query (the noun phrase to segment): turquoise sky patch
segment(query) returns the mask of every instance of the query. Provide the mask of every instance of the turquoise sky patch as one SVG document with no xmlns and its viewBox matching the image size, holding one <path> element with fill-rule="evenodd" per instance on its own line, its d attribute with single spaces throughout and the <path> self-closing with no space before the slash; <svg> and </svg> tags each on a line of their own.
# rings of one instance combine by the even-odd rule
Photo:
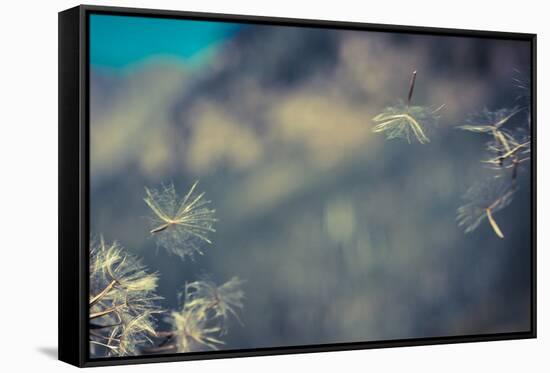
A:
<svg viewBox="0 0 550 373">
<path fill-rule="evenodd" d="M 184 62 L 198 61 L 202 55 L 207 56 L 212 54 L 207 52 L 218 44 L 229 38 L 239 29 L 239 25 L 230 23 L 174 19 L 105 15 L 92 14 L 90 18 L 90 62 L 92 66 L 115 68 L 123 68 L 152 57 L 170 57 L 180 59 Z"/>
</svg>

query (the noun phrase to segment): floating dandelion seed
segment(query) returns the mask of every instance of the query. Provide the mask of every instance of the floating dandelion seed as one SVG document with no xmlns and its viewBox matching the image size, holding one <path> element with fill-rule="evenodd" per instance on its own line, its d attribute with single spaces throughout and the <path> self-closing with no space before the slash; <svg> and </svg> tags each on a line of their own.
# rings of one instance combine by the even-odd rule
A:
<svg viewBox="0 0 550 373">
<path fill-rule="evenodd" d="M 490 153 L 490 158 L 482 161 L 487 164 L 492 168 L 498 170 L 511 170 L 512 180 L 516 180 L 518 171 L 521 165 L 530 160 L 530 151 L 531 145 L 530 134 L 525 129 L 518 127 L 511 129 L 506 128 L 509 122 L 524 109 L 518 108 L 509 109 L 506 108 L 493 111 L 485 109 L 470 120 L 471 124 L 460 126 L 457 128 L 476 133 L 486 134 L 490 136 L 490 140 L 486 143 L 486 150 Z M 500 173 L 495 176 L 500 177 L 504 175 Z"/>
<path fill-rule="evenodd" d="M 170 252 L 182 257 L 188 256 L 193 257 L 194 253 L 202 254 L 201 247 L 203 243 L 212 244 L 207 235 L 211 232 L 215 232 L 213 225 L 218 220 L 214 218 L 215 211 L 206 206 L 211 202 L 204 199 L 204 193 L 196 194 L 195 189 L 198 183 L 197 180 L 182 199 L 178 197 L 173 184 L 163 187 L 159 190 L 145 188 L 146 192 L 145 202 L 154 213 L 152 234 L 157 238 L 157 244 Z"/>
<path fill-rule="evenodd" d="M 400 102 L 395 106 L 386 107 L 383 112 L 374 117 L 373 120 L 376 124 L 373 128 L 373 133 L 384 133 L 387 139 L 404 138 L 410 143 L 412 138 L 416 138 L 419 143 L 424 144 L 430 141 L 426 133 L 425 127 L 429 125 L 435 125 L 439 119 L 439 113 L 444 106 L 444 104 L 434 109 L 429 107 L 421 106 L 410 106 L 416 79 L 416 70 L 412 75 L 409 87 L 409 91 L 406 103 Z"/>
<path fill-rule="evenodd" d="M 464 197 L 465 204 L 457 209 L 457 220 L 460 226 L 464 228 L 465 233 L 469 233 L 475 230 L 481 224 L 484 219 L 488 220 L 496 235 L 501 238 L 505 238 L 494 217 L 495 213 L 505 208 L 512 202 L 515 191 L 514 184 L 499 179 L 491 178 L 484 183 L 480 183 L 473 186 L 467 191 Z"/>
<path fill-rule="evenodd" d="M 217 318 L 221 318 L 224 322 L 228 319 L 229 315 L 233 315 L 240 323 L 241 321 L 237 313 L 237 309 L 242 309 L 243 305 L 244 293 L 242 289 L 243 281 L 236 277 L 234 277 L 219 287 L 213 282 L 207 279 L 196 281 L 186 284 L 185 289 L 185 293 L 186 305 L 190 308 L 198 308 L 207 309 L 212 313 L 210 317 Z"/>
<path fill-rule="evenodd" d="M 182 352 L 193 352 L 218 349 L 220 345 L 225 344 L 221 338 L 227 333 L 227 321 L 230 315 L 234 317 L 240 322 L 237 311 L 243 308 L 244 293 L 241 287 L 243 282 L 238 277 L 234 277 L 220 286 L 207 279 L 186 284 L 183 293 L 183 306 L 181 310 L 171 314 L 168 321 L 172 326 L 172 331 L 163 333 L 164 340 L 159 346 L 148 350 L 148 352 L 158 353 L 163 351 Z"/>
<path fill-rule="evenodd" d="M 469 119 L 468 123 L 457 128 L 488 136 L 485 150 L 489 153 L 489 157 L 481 161 L 490 167 L 495 173 L 487 182 L 474 185 L 465 194 L 466 203 L 457 210 L 457 219 L 460 226 L 464 227 L 466 233 L 475 230 L 481 223 L 486 218 L 497 236 L 504 239 L 504 235 L 493 215 L 510 204 L 518 187 L 518 174 L 530 160 L 531 148 L 530 122 L 531 118 L 530 105 L 530 81 L 521 76 L 520 72 L 516 70 L 516 76 L 513 80 L 516 88 L 521 93 L 515 98 L 522 106 L 511 108 L 505 108 L 493 111 L 486 108 Z"/>
<path fill-rule="evenodd" d="M 192 282 L 185 285 L 184 292 L 184 306 L 181 312 L 172 313 L 173 323 L 177 344 L 178 352 L 187 352 L 202 348 L 217 349 L 217 345 L 224 344 L 219 338 L 226 333 L 226 321 L 231 314 L 240 322 L 237 311 L 243 307 L 244 292 L 241 287 L 243 282 L 236 276 L 220 286 L 207 279 Z"/>
<path fill-rule="evenodd" d="M 395 106 L 386 107 L 382 113 L 374 117 L 373 120 L 376 124 L 372 131 L 376 133 L 385 133 L 387 139 L 404 138 L 410 143 L 412 138 L 416 138 L 420 144 L 424 144 L 430 141 L 426 134 L 424 127 L 425 125 L 435 123 L 439 118 L 438 113 L 443 107 L 443 105 L 435 109 L 421 106 L 408 106 L 401 103 Z"/>
<path fill-rule="evenodd" d="M 206 314 L 202 309 L 196 308 L 185 308 L 180 312 L 172 312 L 172 324 L 174 329 L 175 341 L 175 347 L 177 352 L 194 352 L 208 350 L 217 350 L 219 345 L 225 344 L 219 337 L 222 330 L 219 324 L 213 323 L 207 318 Z"/>
<path fill-rule="evenodd" d="M 136 355 L 139 347 L 151 342 L 151 337 L 155 336 L 154 323 L 154 314 L 161 312 L 154 302 L 162 298 L 155 295 L 158 279 L 156 274 L 147 272 L 145 268 L 137 258 L 126 253 L 123 248 L 116 243 L 108 244 L 101 238 L 99 243 L 91 242 L 90 261 L 90 291 L 89 308 L 90 346 L 92 354 L 97 357 L 102 356 L 119 356 Z"/>
<path fill-rule="evenodd" d="M 482 161 L 483 163 L 487 164 L 493 169 L 500 171 L 506 171 L 511 170 L 511 176 L 513 181 L 517 180 L 518 171 L 526 164 L 530 161 L 531 145 L 531 141 L 530 134 L 522 128 L 517 128 L 511 131 L 502 131 L 503 136 L 505 143 L 499 140 L 495 139 L 490 140 L 487 144 L 487 149 L 491 156 L 490 158 Z M 507 176 L 508 172 L 500 172 L 495 177 Z"/>
</svg>

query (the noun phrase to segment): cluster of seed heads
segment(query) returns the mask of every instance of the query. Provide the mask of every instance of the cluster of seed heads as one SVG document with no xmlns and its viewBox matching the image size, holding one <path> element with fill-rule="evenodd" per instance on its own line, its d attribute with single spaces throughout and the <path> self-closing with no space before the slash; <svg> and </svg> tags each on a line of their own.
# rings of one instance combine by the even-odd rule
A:
<svg viewBox="0 0 550 373">
<path fill-rule="evenodd" d="M 530 118 L 530 103 L 526 102 L 523 106 L 493 110 L 485 109 L 471 118 L 468 124 L 457 127 L 461 129 L 488 137 L 485 146 L 488 157 L 480 162 L 488 166 L 491 172 L 487 179 L 471 187 L 464 196 L 465 204 L 457 209 L 457 219 L 460 226 L 464 227 L 466 233 L 473 232 L 486 218 L 495 233 L 499 238 L 504 238 L 504 234 L 494 218 L 494 214 L 508 206 L 512 201 L 518 186 L 517 180 L 520 172 L 524 170 L 530 161 L 531 153 Z M 528 84 L 515 78 L 515 82 L 522 82 L 518 88 L 522 91 L 530 91 Z M 529 96 L 519 95 L 518 100 Z"/>
<path fill-rule="evenodd" d="M 227 321 L 231 315 L 240 322 L 237 312 L 243 307 L 244 292 L 241 287 L 243 282 L 236 277 L 219 286 L 207 279 L 187 283 L 184 288 L 181 309 L 169 313 L 168 320 L 169 330 L 157 330 L 156 315 L 168 313 L 157 305 L 162 298 L 155 294 L 159 275 L 148 271 L 138 258 L 127 253 L 123 247 L 116 243 L 107 244 L 101 236 L 99 242 L 92 240 L 90 244 L 90 275 L 89 332 L 90 352 L 93 357 L 106 357 L 136 355 L 142 353 L 181 352 L 192 352 L 216 349 L 225 342 L 221 339 L 227 330 Z M 202 253 L 201 245 L 213 243 L 207 235 L 214 231 L 215 211 L 209 208 L 210 201 L 204 199 L 204 193 L 195 193 L 198 182 L 195 182 L 183 197 L 179 198 L 173 184 L 163 186 L 158 190 L 146 188 L 145 201 L 153 213 L 151 234 L 157 239 L 158 246 L 183 258 Z"/>
<path fill-rule="evenodd" d="M 161 298 L 155 294 L 159 275 L 148 271 L 142 263 L 116 243 L 107 244 L 101 237 L 99 242 L 91 241 L 90 249 L 89 342 L 92 355 L 105 357 L 134 355 L 138 353 L 190 352 L 216 349 L 225 342 L 221 339 L 227 330 L 227 321 L 231 315 L 239 321 L 238 312 L 243 306 L 242 281 L 236 277 L 219 286 L 207 279 L 187 283 L 184 288 L 181 309 L 171 312 L 168 320 L 171 330 L 156 331 L 155 315 L 164 312 L 156 304 Z M 489 157 L 482 162 L 497 171 L 488 181 L 472 186 L 464 196 L 465 204 L 457 209 L 457 220 L 466 233 L 473 232 L 486 218 L 498 237 L 504 236 L 493 215 L 509 205 L 517 188 L 516 179 L 521 167 L 530 160 L 531 140 L 529 131 L 521 126 L 509 126 L 510 121 L 523 112 L 530 126 L 529 104 L 518 108 L 491 111 L 486 109 L 459 129 L 488 136 L 486 147 Z M 151 233 L 157 240 L 158 246 L 183 258 L 203 253 L 201 246 L 212 243 L 208 235 L 214 231 L 215 210 L 209 208 L 210 201 L 206 200 L 203 193 L 196 193 L 197 181 L 183 197 L 179 198 L 173 183 L 157 189 L 145 189 L 145 202 L 153 213 Z M 373 132 L 385 134 L 388 139 L 402 138 L 410 142 L 415 138 L 421 145 L 429 142 L 425 127 L 437 123 L 442 106 L 434 109 L 428 107 L 411 105 L 416 78 L 416 70 L 411 77 L 406 103 L 401 102 L 394 106 L 386 107 L 383 112 L 373 118 Z M 517 79 L 518 86 L 526 92 L 531 91 L 525 81 Z M 154 340 L 161 341 L 154 346 Z"/>
<path fill-rule="evenodd" d="M 486 180 L 471 187 L 463 197 L 465 202 L 457 211 L 457 221 L 467 234 L 473 231 L 486 219 L 498 237 L 505 238 L 493 215 L 510 204 L 517 189 L 517 181 L 518 175 L 530 161 L 531 149 L 530 122 L 530 87 L 529 80 L 522 76 L 520 72 L 516 72 L 517 76 L 513 79 L 519 92 L 516 100 L 522 104 L 516 107 L 493 110 L 486 109 L 470 118 L 469 123 L 458 127 L 460 129 L 487 136 L 486 149 L 488 157 L 481 162 L 493 171 Z M 406 102 L 400 101 L 396 106 L 389 106 L 373 118 L 373 133 L 384 133 L 387 139 L 403 138 L 409 142 L 415 139 L 421 144 L 428 144 L 427 128 L 436 124 L 440 118 L 439 114 L 444 104 L 434 109 L 426 106 L 411 106 L 417 73 L 413 71 L 411 78 Z"/>
<path fill-rule="evenodd" d="M 242 282 L 239 278 L 234 277 L 225 283 L 219 286 L 210 280 L 206 279 L 192 282 L 185 285 L 182 297 L 183 304 L 181 309 L 172 312 L 167 320 L 173 330 L 164 333 L 158 347 L 152 349 L 148 352 L 191 352 L 211 350 L 217 350 L 223 343 L 222 337 L 227 333 L 227 322 L 229 318 L 233 317 L 240 322 L 238 312 L 243 306 L 244 293 L 241 288 Z"/>
<path fill-rule="evenodd" d="M 158 281 L 158 275 L 147 271 L 146 267 L 135 257 L 127 253 L 121 246 L 116 243 L 107 244 L 101 237 L 99 243 L 91 243 L 90 260 L 90 295 L 89 299 L 90 337 L 90 349 L 94 355 L 115 356 L 124 356 L 137 354 L 139 346 L 152 342 L 151 338 L 155 336 L 155 326 L 154 315 L 161 311 L 155 302 L 161 299 L 155 293 Z"/>
</svg>

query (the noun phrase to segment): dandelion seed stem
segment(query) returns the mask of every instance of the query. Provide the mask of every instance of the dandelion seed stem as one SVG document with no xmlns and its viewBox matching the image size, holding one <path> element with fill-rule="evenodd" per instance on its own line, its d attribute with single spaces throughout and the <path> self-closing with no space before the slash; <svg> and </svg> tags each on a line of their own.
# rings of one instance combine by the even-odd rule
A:
<svg viewBox="0 0 550 373">
<path fill-rule="evenodd" d="M 530 145 L 530 141 L 527 141 L 527 142 L 520 144 L 515 147 L 511 149 L 506 153 L 501 156 L 502 159 L 504 159 L 514 154 L 519 150 L 522 148 Z"/>
<path fill-rule="evenodd" d="M 510 152 L 511 150 L 507 140 L 506 139 L 501 131 L 497 129 L 495 129 L 494 132 L 495 139 L 501 143 L 505 148 L 507 152 Z"/>
<path fill-rule="evenodd" d="M 158 233 L 167 229 L 173 223 L 167 223 L 151 230 L 150 233 L 153 234 Z"/>
<path fill-rule="evenodd" d="M 118 348 L 118 347 L 96 341 L 90 340 L 90 343 L 102 346 L 108 348 L 112 350 L 117 350 Z"/>
<path fill-rule="evenodd" d="M 115 338 L 116 329 L 114 329 L 112 330 L 107 343 L 108 344 L 110 345 L 111 343 Z M 120 347 L 120 344 L 119 345 Z"/>
<path fill-rule="evenodd" d="M 518 145 L 511 149 L 505 153 L 499 152 L 498 156 L 494 158 L 487 160 L 481 162 L 486 163 L 495 164 L 502 167 L 504 165 L 504 161 L 509 158 L 513 156 L 514 158 L 512 162 L 513 163 L 519 163 L 516 153 L 523 148 L 528 146 L 530 145 L 530 141 L 526 142 Z M 508 168 L 510 167 L 505 167 Z"/>
<path fill-rule="evenodd" d="M 407 107 L 410 105 L 414 89 L 417 72 L 416 70 L 413 72 L 410 80 L 409 89 L 407 100 Z"/>
<path fill-rule="evenodd" d="M 110 343 L 111 341 L 120 342 L 120 339 L 111 337 L 111 336 L 108 337 L 101 334 L 93 330 L 90 330 L 90 336 L 91 334 L 94 338 L 95 337 L 102 339 L 110 341 L 108 342 Z"/>
<path fill-rule="evenodd" d="M 89 305 L 90 307 L 94 305 L 100 300 L 107 294 L 109 293 L 111 289 L 115 286 L 117 282 L 116 280 L 112 280 L 104 289 L 95 296 L 90 299 Z"/>
<path fill-rule="evenodd" d="M 493 217 L 491 210 L 491 208 L 487 208 L 486 210 L 486 214 L 491 226 L 498 237 L 502 239 L 504 238 L 504 236 L 498 225 Z"/>
<path fill-rule="evenodd" d="M 503 118 L 496 123 L 494 125 L 495 128 L 498 128 L 505 124 L 505 123 L 515 115 L 523 110 L 525 108 L 520 108 L 513 111 L 507 116 Z"/>
</svg>

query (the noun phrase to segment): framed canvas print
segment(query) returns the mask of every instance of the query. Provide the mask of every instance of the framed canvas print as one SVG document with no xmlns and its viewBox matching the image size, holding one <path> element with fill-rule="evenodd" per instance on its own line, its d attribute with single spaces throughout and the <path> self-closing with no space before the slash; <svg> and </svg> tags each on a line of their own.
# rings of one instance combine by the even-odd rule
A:
<svg viewBox="0 0 550 373">
<path fill-rule="evenodd" d="M 90 366 L 526 338 L 536 337 L 535 163 L 536 103 L 535 35 L 153 10 L 82 6 L 59 12 L 59 358 L 77 366 Z"/>
</svg>

